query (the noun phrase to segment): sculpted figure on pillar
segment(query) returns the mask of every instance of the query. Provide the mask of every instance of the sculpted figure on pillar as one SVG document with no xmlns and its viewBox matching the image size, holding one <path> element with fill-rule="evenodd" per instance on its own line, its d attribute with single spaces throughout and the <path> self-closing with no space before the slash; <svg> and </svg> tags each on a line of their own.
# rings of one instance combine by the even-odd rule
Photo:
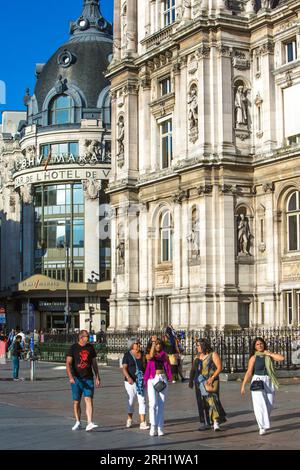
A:
<svg viewBox="0 0 300 470">
<path fill-rule="evenodd" d="M 198 126 L 198 95 L 197 86 L 193 85 L 190 90 L 190 92 L 188 96 L 189 114 L 189 119 L 190 129 L 192 129 Z"/>
<path fill-rule="evenodd" d="M 248 123 L 247 99 L 244 89 L 244 86 L 240 85 L 239 85 L 236 92 L 235 99 L 236 122 L 236 127 L 238 127 L 242 125 L 247 125 Z"/>
<path fill-rule="evenodd" d="M 120 116 L 118 123 L 118 132 L 117 137 L 118 147 L 118 151 L 117 155 L 119 156 L 123 156 L 124 154 L 124 144 L 125 134 L 124 117 L 122 116 Z"/>
<path fill-rule="evenodd" d="M 251 255 L 250 250 L 252 235 L 250 229 L 248 218 L 243 214 L 240 214 L 238 220 L 238 253 Z"/>
</svg>

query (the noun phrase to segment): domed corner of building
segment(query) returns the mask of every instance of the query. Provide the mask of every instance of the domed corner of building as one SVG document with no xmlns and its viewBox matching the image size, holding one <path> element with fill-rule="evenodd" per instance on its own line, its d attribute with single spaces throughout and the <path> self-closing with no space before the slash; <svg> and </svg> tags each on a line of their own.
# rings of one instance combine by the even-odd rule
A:
<svg viewBox="0 0 300 470">
<path fill-rule="evenodd" d="M 110 85 L 105 75 L 112 53 L 112 26 L 101 16 L 99 0 L 83 0 L 83 8 L 81 16 L 71 24 L 69 40 L 59 47 L 46 64 L 37 64 L 36 69 L 37 82 L 33 96 L 27 88 L 24 103 L 28 112 L 22 113 L 6 113 L 0 131 L 0 217 L 1 253 L 0 297 L 5 299 L 8 327 L 19 325 L 25 330 L 42 329 L 47 332 L 76 331 L 80 329 L 99 332 L 109 325 L 109 298 L 111 290 L 111 246 L 109 238 L 101 240 L 96 229 L 98 213 L 101 218 L 101 209 L 109 204 L 109 197 L 106 192 L 111 169 L 111 120 Z"/>
<path fill-rule="evenodd" d="M 94 109 L 99 107 L 99 97 L 103 89 L 109 86 L 109 81 L 104 77 L 112 56 L 113 41 L 111 24 L 105 20 L 101 14 L 98 0 L 84 0 L 82 15 L 75 21 L 70 23 L 70 38 L 52 56 L 46 64 L 38 64 L 36 68 L 37 80 L 34 93 L 36 108 L 39 114 L 45 110 L 52 97 L 62 94 L 71 95 L 75 101 L 77 107 L 76 98 L 81 99 L 82 108 Z"/>
</svg>

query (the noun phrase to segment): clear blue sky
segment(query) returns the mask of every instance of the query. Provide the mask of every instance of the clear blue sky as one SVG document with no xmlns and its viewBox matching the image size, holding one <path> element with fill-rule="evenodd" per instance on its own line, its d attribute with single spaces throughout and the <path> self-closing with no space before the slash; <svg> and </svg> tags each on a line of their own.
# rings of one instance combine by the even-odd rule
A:
<svg viewBox="0 0 300 470">
<path fill-rule="evenodd" d="M 1 21 L 0 34 L 0 89 L 2 80 L 6 86 L 6 104 L 1 104 L 1 88 L 0 92 L 0 123 L 1 121 L 1 111 L 8 110 L 24 110 L 23 97 L 28 86 L 32 94 L 35 84 L 35 63 L 44 63 L 49 59 L 59 46 L 63 44 L 69 37 L 69 20 L 75 20 L 81 15 L 83 0 L 1 0 L 0 17 Z M 113 0 L 101 0 L 101 10 L 104 17 L 112 23 L 113 5 Z"/>
</svg>

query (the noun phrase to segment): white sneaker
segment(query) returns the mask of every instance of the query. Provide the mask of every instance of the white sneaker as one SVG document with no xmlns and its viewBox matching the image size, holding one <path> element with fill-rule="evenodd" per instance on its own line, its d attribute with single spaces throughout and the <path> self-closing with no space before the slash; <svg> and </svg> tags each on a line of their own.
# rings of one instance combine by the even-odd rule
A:
<svg viewBox="0 0 300 470">
<path fill-rule="evenodd" d="M 214 427 L 213 425 L 214 431 L 220 431 L 220 427 L 218 422 L 216 421 L 214 421 Z"/>
<path fill-rule="evenodd" d="M 259 431 L 259 435 L 265 435 L 266 434 L 266 430 L 264 429 L 260 429 Z"/>
<path fill-rule="evenodd" d="M 157 431 L 155 427 L 153 426 L 151 426 L 150 432 L 150 436 L 152 436 L 152 437 L 157 435 Z"/>
<path fill-rule="evenodd" d="M 158 436 L 164 436 L 164 432 L 162 428 L 158 428 Z"/>
<path fill-rule="evenodd" d="M 127 419 L 126 426 L 126 428 L 131 428 L 132 426 L 132 419 Z"/>
<path fill-rule="evenodd" d="M 72 431 L 76 431 L 81 429 L 81 425 L 80 421 L 77 421 L 75 425 L 72 427 Z"/>
<path fill-rule="evenodd" d="M 140 425 L 140 429 L 143 430 L 147 430 L 151 427 L 148 425 L 147 426 L 147 422 L 142 422 Z"/>
<path fill-rule="evenodd" d="M 173 379 L 172 384 L 176 384 L 176 381 L 174 380 Z"/>
<path fill-rule="evenodd" d="M 89 432 L 93 430 L 94 429 L 98 428 L 98 425 L 94 424 L 95 423 L 91 423 L 86 426 L 86 431 Z"/>
</svg>

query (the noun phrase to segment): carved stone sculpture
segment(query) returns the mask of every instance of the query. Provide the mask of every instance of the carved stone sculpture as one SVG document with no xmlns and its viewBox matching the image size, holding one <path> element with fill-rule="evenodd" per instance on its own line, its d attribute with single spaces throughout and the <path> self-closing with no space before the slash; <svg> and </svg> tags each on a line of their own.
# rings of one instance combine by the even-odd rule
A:
<svg viewBox="0 0 300 470">
<path fill-rule="evenodd" d="M 235 98 L 236 123 L 236 127 L 240 127 L 242 125 L 247 125 L 248 123 L 247 101 L 247 98 L 245 94 L 244 88 L 241 84 L 240 86 L 238 86 Z"/>
<path fill-rule="evenodd" d="M 99 196 L 99 191 L 100 191 L 102 187 L 102 183 L 101 181 L 90 178 L 90 179 L 82 181 L 85 197 L 90 200 L 94 200 L 98 198 Z"/>
<path fill-rule="evenodd" d="M 240 214 L 238 221 L 238 253 L 244 254 L 251 255 L 250 250 L 252 236 L 250 230 L 248 219 L 244 214 Z"/>
</svg>

